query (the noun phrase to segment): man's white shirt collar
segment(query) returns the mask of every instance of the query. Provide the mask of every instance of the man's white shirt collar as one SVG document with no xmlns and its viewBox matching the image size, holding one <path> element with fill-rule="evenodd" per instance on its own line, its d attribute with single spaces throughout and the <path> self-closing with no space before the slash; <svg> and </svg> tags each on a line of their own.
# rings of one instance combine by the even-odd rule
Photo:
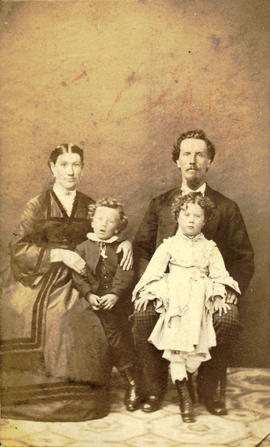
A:
<svg viewBox="0 0 270 447">
<path fill-rule="evenodd" d="M 187 186 L 188 185 L 183 183 L 181 186 L 181 193 L 182 195 L 186 195 L 190 193 L 199 192 L 204 196 L 205 194 L 206 187 L 206 183 L 202 184 L 198 189 L 194 190 L 191 189 Z"/>
</svg>

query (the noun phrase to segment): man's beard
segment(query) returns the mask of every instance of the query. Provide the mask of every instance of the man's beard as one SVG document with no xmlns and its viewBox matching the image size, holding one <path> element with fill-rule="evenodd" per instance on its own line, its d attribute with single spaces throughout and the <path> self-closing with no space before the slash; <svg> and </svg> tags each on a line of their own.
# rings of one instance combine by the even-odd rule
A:
<svg viewBox="0 0 270 447">
<path fill-rule="evenodd" d="M 187 179 L 186 182 L 189 188 L 195 190 L 200 187 L 203 182 L 201 178 L 189 178 L 191 179 Z"/>
</svg>

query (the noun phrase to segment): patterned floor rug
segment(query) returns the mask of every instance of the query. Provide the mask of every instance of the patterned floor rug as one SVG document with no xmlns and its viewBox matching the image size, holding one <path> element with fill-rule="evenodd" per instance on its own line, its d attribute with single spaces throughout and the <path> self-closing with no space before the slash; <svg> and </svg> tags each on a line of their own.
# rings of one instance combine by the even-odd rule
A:
<svg viewBox="0 0 270 447">
<path fill-rule="evenodd" d="M 171 384 L 168 390 L 165 400 L 160 410 L 150 414 L 146 414 L 140 410 L 128 414 L 122 402 L 124 392 L 117 377 L 111 393 L 112 405 L 110 414 L 102 419 L 84 422 L 64 423 L 36 422 L 6 419 L 1 419 L 1 447 L 179 447 L 258 447 L 270 447 L 270 369 L 231 368 L 228 377 L 228 386 L 227 399 L 228 415 L 221 417 L 214 416 L 208 413 L 205 408 L 197 404 L 195 408 L 196 422 L 189 424 L 184 424 L 180 419 L 176 392 Z"/>
</svg>

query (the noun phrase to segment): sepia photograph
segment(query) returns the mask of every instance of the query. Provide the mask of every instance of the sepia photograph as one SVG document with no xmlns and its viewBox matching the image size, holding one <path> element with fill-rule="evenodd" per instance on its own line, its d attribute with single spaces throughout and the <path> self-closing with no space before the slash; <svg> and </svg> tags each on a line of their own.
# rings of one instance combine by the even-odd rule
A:
<svg viewBox="0 0 270 447">
<path fill-rule="evenodd" d="M 1 277 L 0 335 L 1 447 L 270 447 L 270 226 L 270 169 L 269 156 L 270 134 L 269 82 L 270 68 L 270 4 L 268 0 L 8 0 L 0 2 L 0 155 L 0 209 Z"/>
</svg>

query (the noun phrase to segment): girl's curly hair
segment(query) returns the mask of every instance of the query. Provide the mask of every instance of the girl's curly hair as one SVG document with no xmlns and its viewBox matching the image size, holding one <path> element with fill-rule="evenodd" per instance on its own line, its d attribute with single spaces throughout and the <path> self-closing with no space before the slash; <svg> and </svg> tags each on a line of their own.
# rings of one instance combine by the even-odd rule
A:
<svg viewBox="0 0 270 447">
<path fill-rule="evenodd" d="M 100 200 L 99 200 L 95 203 L 88 206 L 88 216 L 91 222 L 93 218 L 97 208 L 100 207 L 106 207 L 118 210 L 120 219 L 118 229 L 119 233 L 124 230 L 127 226 L 128 224 L 128 220 L 125 214 L 124 209 L 122 204 L 120 203 L 115 199 L 110 197 L 107 197 Z"/>
<path fill-rule="evenodd" d="M 199 192 L 194 192 L 183 196 L 179 195 L 175 197 L 173 201 L 171 206 L 171 210 L 175 220 L 178 220 L 179 214 L 181 209 L 183 209 L 190 203 L 198 204 L 204 211 L 205 218 L 205 222 L 208 222 L 214 219 L 214 212 L 215 206 L 213 202 L 209 198 L 204 196 Z"/>
</svg>

